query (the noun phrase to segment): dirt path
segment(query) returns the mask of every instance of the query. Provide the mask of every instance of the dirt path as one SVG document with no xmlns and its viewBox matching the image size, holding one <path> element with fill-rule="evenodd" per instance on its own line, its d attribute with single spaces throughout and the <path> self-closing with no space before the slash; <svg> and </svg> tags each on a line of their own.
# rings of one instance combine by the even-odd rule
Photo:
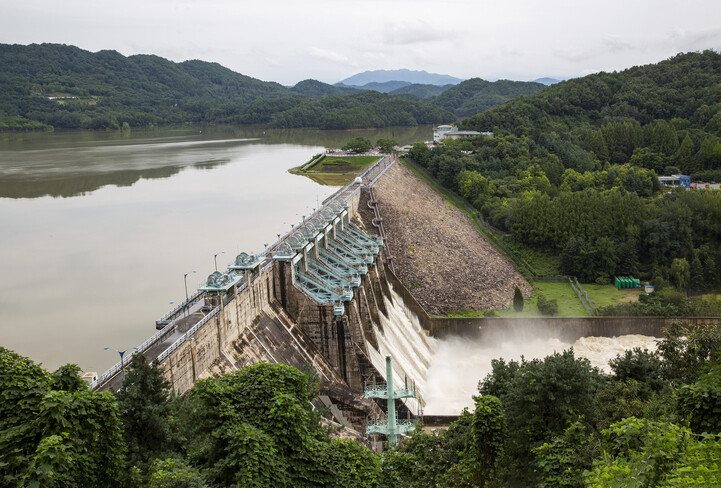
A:
<svg viewBox="0 0 721 488">
<path fill-rule="evenodd" d="M 506 308 L 512 301 L 515 286 L 519 286 L 527 298 L 533 289 L 510 262 L 479 233 L 467 216 L 447 202 L 427 184 L 414 175 L 399 162 L 375 183 L 375 192 L 394 263 L 396 274 L 428 313 L 442 315 L 465 309 L 480 311 Z M 363 215 L 366 225 L 371 228 L 369 219 Z M 362 202 L 361 208 L 367 206 Z"/>
</svg>

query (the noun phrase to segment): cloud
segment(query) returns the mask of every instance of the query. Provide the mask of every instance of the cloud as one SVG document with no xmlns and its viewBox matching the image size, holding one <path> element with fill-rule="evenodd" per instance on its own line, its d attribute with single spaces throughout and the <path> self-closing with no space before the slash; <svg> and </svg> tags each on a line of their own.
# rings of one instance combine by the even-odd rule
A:
<svg viewBox="0 0 721 488">
<path fill-rule="evenodd" d="M 349 59 L 346 55 L 336 52 L 313 46 L 308 47 L 308 53 L 310 56 L 321 60 L 328 61 L 335 63 L 348 63 Z"/>
<path fill-rule="evenodd" d="M 607 36 L 607 38 L 601 43 L 602 49 L 608 52 L 616 53 L 626 51 L 632 50 L 634 47 L 632 43 L 624 41 L 620 38 L 616 36 Z"/>
<path fill-rule="evenodd" d="M 423 21 L 418 21 L 411 24 L 407 23 L 400 23 L 386 24 L 383 29 L 382 37 L 383 43 L 394 45 L 410 45 L 420 43 L 451 40 L 458 37 L 459 33 L 454 31 L 449 31 L 435 27 Z"/>
<path fill-rule="evenodd" d="M 721 46 L 721 28 L 715 28 L 691 32 L 681 29 L 676 29 L 668 35 L 669 42 L 676 50 L 683 51 L 695 51 L 707 49 L 714 49 L 718 50 Z"/>
</svg>

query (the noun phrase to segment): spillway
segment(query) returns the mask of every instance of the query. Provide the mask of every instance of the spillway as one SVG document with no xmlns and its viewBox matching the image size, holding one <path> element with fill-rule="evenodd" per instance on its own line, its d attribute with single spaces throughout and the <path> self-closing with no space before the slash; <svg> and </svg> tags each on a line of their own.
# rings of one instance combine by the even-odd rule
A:
<svg viewBox="0 0 721 488">
<path fill-rule="evenodd" d="M 431 365 L 438 340 L 430 337 L 422 327 L 417 316 L 403 305 L 403 301 L 399 294 L 390 286 L 391 299 L 384 297 L 388 318 L 383 314 L 379 314 L 381 327 L 377 332 L 378 350 L 367 343 L 370 359 L 377 371 L 384 372 L 385 362 L 385 356 L 390 355 L 393 359 L 393 370 L 396 381 L 400 384 L 406 379 L 414 383 L 419 395 L 419 399 L 404 399 L 406 404 L 413 413 L 420 413 L 425 401 L 427 389 L 426 379 Z"/>
</svg>

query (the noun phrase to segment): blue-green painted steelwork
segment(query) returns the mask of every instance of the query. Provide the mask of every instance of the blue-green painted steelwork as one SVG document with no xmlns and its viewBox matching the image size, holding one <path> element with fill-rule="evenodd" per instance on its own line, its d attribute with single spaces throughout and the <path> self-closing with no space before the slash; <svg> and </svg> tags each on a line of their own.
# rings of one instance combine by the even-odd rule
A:
<svg viewBox="0 0 721 488">
<path fill-rule="evenodd" d="M 392 365 L 392 359 L 390 355 L 386 355 L 386 378 L 387 384 L 384 386 L 373 386 L 365 389 L 365 398 L 387 399 L 387 403 L 386 422 L 381 422 L 377 421 L 369 422 L 366 429 L 366 434 L 385 434 L 388 438 L 389 447 L 394 448 L 397 444 L 398 440 L 398 436 L 414 430 L 415 422 L 410 420 L 404 421 L 397 421 L 396 416 L 395 399 L 400 398 L 416 398 L 416 391 L 407 387 L 399 389 L 394 389 Z"/>
</svg>

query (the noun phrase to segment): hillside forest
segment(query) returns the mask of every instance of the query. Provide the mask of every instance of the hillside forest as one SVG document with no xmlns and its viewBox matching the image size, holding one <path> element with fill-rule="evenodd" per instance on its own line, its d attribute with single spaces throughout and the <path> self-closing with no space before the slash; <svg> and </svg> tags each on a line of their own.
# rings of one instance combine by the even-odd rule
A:
<svg viewBox="0 0 721 488">
<path fill-rule="evenodd" d="M 341 438 L 339 427 L 322 420 L 323 411 L 312 405 L 318 388 L 318 377 L 281 364 L 259 363 L 220 377 L 200 380 L 186 396 L 173 395 L 159 368 L 147 364 L 141 354 L 134 357 L 118 394 L 93 392 L 78 376 L 79 368 L 68 364 L 51 373 L 16 353 L 0 348 L 0 486 L 45 487 L 141 487 L 160 488 L 251 487 L 425 488 L 438 487 L 570 487 L 717 486 L 721 476 L 721 363 L 721 328 L 717 326 L 686 326 L 678 324 L 667 331 L 656 352 L 633 349 L 613 359 L 606 375 L 569 350 L 540 359 L 515 361 L 493 360 L 492 373 L 480 380 L 472 414 L 466 409 L 448 428 L 426 433 L 420 429 L 380 456 L 355 440 Z"/>
<path fill-rule="evenodd" d="M 218 64 L 195 60 L 177 63 L 152 55 L 124 56 L 114 51 L 89 52 L 76 47 L 56 44 L 10 45 L 0 45 L 0 131 L 66 129 L 116 129 L 187 123 L 240 124 L 264 124 L 271 128 L 289 128 L 312 127 L 322 129 L 374 128 L 452 122 L 459 116 L 470 115 L 519 95 L 535 93 L 544 88 L 543 84 L 503 80 L 493 83 L 475 78 L 441 91 L 433 85 L 414 85 L 392 94 L 331 85 L 314 80 L 305 80 L 290 88 L 239 74 Z"/>
<path fill-rule="evenodd" d="M 587 282 L 610 283 L 613 276 L 632 275 L 651 282 L 659 292 L 644 301 L 617 306 L 606 313 L 629 315 L 718 315 L 718 301 L 687 300 L 686 291 L 718 290 L 721 283 L 721 191 L 670 189 L 660 186 L 658 175 L 687 174 L 696 182 L 721 182 L 721 54 L 710 51 L 678 55 L 659 64 L 633 68 L 619 73 L 601 73 L 558 83 L 535 95 L 518 98 L 461 121 L 460 128 L 494 132 L 495 136 L 449 141 L 431 148 L 418 142 L 408 156 L 445 186 L 465 198 L 487 222 L 530 250 L 559 256 L 558 272 Z"/>
</svg>

